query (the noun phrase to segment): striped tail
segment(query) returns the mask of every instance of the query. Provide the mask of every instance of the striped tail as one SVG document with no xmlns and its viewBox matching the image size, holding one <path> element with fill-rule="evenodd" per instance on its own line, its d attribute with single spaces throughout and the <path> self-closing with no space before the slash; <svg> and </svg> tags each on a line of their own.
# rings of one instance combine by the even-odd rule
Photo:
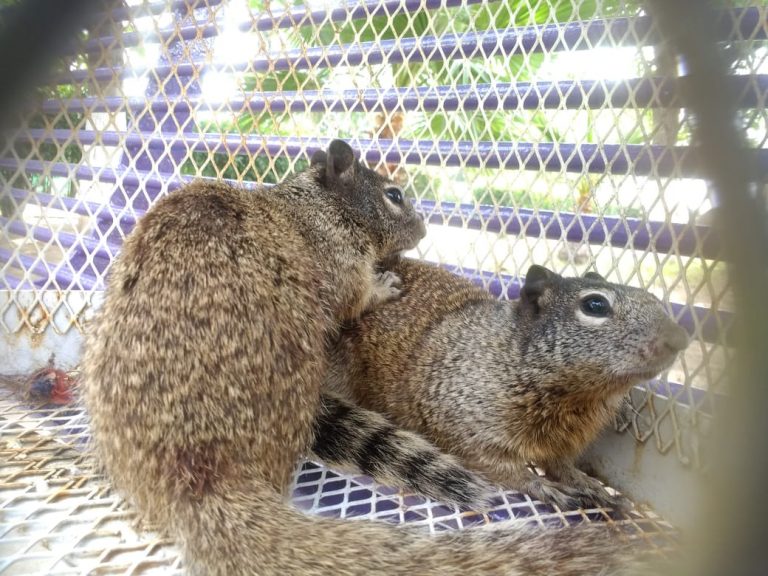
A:
<svg viewBox="0 0 768 576">
<path fill-rule="evenodd" d="M 384 484 L 405 487 L 437 501 L 480 509 L 486 508 L 492 488 L 478 475 L 466 469 L 452 456 L 448 455 L 419 435 L 395 426 L 379 413 L 362 408 L 337 395 L 324 392 L 321 402 L 321 410 L 314 423 L 314 440 L 312 451 L 321 460 L 332 467 L 361 472 Z"/>
</svg>

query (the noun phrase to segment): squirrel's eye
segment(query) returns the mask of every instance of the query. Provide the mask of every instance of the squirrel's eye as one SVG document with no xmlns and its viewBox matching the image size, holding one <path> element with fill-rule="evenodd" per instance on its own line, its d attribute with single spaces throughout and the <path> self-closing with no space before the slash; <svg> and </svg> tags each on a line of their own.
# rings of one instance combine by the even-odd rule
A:
<svg viewBox="0 0 768 576">
<path fill-rule="evenodd" d="M 398 188 L 394 187 L 390 187 L 385 190 L 385 194 L 390 201 L 397 205 L 403 205 L 403 196 L 402 191 Z"/>
<path fill-rule="evenodd" d="M 610 303 L 604 296 L 592 294 L 582 299 L 581 304 L 581 310 L 588 315 L 598 317 L 607 317 L 612 311 Z"/>
</svg>

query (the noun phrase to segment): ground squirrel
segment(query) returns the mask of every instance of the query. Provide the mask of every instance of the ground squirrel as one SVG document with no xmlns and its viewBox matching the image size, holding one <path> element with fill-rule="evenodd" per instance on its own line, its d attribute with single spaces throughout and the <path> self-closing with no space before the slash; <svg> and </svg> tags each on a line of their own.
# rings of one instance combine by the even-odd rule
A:
<svg viewBox="0 0 768 576">
<path fill-rule="evenodd" d="M 425 233 L 424 223 L 394 184 L 358 163 L 348 145 L 334 140 L 326 151 L 315 154 L 307 171 L 293 176 L 268 190 L 245 191 L 220 183 L 196 182 L 157 201 L 131 233 L 111 271 L 103 304 L 89 328 L 83 362 L 83 398 L 90 416 L 94 449 L 116 487 L 134 504 L 141 515 L 178 538 L 188 570 L 205 575 L 348 575 L 407 573 L 457 575 L 473 569 L 490 574 L 580 574 L 599 571 L 621 560 L 605 542 L 607 531 L 590 528 L 528 533 L 517 530 L 472 530 L 433 537 L 380 523 L 312 518 L 287 505 L 284 498 L 299 457 L 310 449 L 321 408 L 321 389 L 326 372 L 327 346 L 340 322 L 352 319 L 367 307 L 397 294 L 396 277 L 392 273 L 375 274 L 374 262 L 415 246 Z M 334 405 L 329 395 L 323 405 Z"/>
<path fill-rule="evenodd" d="M 365 314 L 358 322 L 344 330 L 332 356 L 328 386 L 362 406 L 380 412 L 395 424 L 420 433 L 471 469 L 482 471 L 492 481 L 562 507 L 620 504 L 597 481 L 575 468 L 574 460 L 618 412 L 630 387 L 665 370 L 688 344 L 687 333 L 668 317 L 661 302 L 645 290 L 609 283 L 592 271 L 581 278 L 564 278 L 540 266 L 530 266 L 518 301 L 499 301 L 472 283 L 432 264 L 403 259 L 392 268 L 404 282 L 401 298 Z M 528 468 L 531 461 L 545 470 L 547 477 L 540 477 Z"/>
</svg>

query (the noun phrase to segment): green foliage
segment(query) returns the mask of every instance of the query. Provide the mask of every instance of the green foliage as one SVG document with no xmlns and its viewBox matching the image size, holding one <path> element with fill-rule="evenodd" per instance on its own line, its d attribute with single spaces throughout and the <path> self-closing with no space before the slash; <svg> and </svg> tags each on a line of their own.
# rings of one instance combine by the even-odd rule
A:
<svg viewBox="0 0 768 576">
<path fill-rule="evenodd" d="M 287 92 L 300 90 L 318 90 L 324 86 L 331 72 L 329 68 L 325 68 L 314 71 L 300 70 L 290 70 L 286 71 L 280 70 L 273 71 L 268 74 L 244 74 L 242 80 L 242 86 L 245 91 L 270 92 Z"/>
<path fill-rule="evenodd" d="M 74 138 L 72 142 L 61 144 L 53 142 L 39 142 L 34 147 L 31 143 L 21 141 L 14 143 L 13 148 L 16 156 L 21 159 L 32 158 L 44 161 L 77 164 L 83 159 L 83 146 Z M 27 118 L 29 128 L 78 130 L 83 128 L 85 121 L 84 114 L 76 112 L 57 112 L 54 118 L 45 113 L 36 113 Z M 33 173 L 6 171 L 2 172 L 1 180 L 9 185 L 48 194 L 61 190 L 61 185 L 54 187 L 54 180 L 49 176 Z M 32 94 L 39 103 L 47 99 L 64 100 L 89 96 L 88 89 L 84 84 L 52 84 L 37 87 Z M 59 59 L 52 65 L 52 75 L 57 76 L 75 65 L 80 65 L 85 62 L 83 54 Z M 64 184 L 63 196 L 75 197 L 77 190 L 75 181 L 69 181 Z M 5 198 L 1 203 L 4 216 L 12 206 L 7 203 L 9 199 Z"/>
<path fill-rule="evenodd" d="M 457 8 L 421 9 L 416 11 L 322 24 L 275 32 L 286 49 L 335 46 L 347 44 L 373 43 L 404 38 L 444 37 L 449 34 L 502 32 L 510 28 L 636 14 L 640 6 L 631 0 L 502 0 Z M 516 142 L 561 142 L 573 136 L 562 133 L 551 122 L 549 113 L 539 110 L 500 111 L 499 110 L 409 113 L 398 136 L 402 139 L 426 140 Z M 397 87 L 477 85 L 536 81 L 539 70 L 557 54 L 527 53 L 501 57 L 473 58 L 452 58 L 436 61 L 396 63 L 361 68 L 362 73 L 385 77 L 381 84 L 392 84 Z M 249 73 L 241 75 L 240 84 L 246 94 L 264 94 L 322 89 L 333 85 L 336 69 L 326 67 L 310 70 L 270 71 L 258 74 Z M 185 163 L 182 172 L 268 181 L 279 178 L 282 168 L 272 169 L 267 159 L 196 154 Z M 302 136 L 291 113 L 246 113 L 225 121 L 212 121 L 200 126 L 202 131 L 215 133 L 237 132 L 277 136 Z M 479 170 L 476 175 L 485 183 L 472 192 L 474 201 L 502 205 L 533 205 L 543 209 L 575 210 L 576 197 L 559 198 L 491 185 L 493 170 Z M 330 126 L 339 137 L 366 137 L 366 119 L 363 114 L 349 114 L 343 126 L 332 124 L 335 114 L 301 113 L 301 117 L 314 133 Z M 441 198 L 448 198 L 441 184 L 443 176 L 414 167 L 408 167 L 412 187 L 426 192 L 423 197 L 434 196 L 438 190 Z M 646 143 L 648 133 L 653 133 L 653 113 L 648 111 L 640 113 L 638 126 L 621 137 L 628 143 Z M 302 0 L 249 0 L 251 10 L 275 12 L 304 4 Z M 600 142 L 591 115 L 586 130 L 578 133 L 581 142 Z M 609 213 L 619 213 L 619 206 L 602 206 Z"/>
<path fill-rule="evenodd" d="M 481 29 L 493 28 L 500 29 L 519 26 L 540 25 L 555 22 L 563 22 L 588 19 L 599 14 L 605 17 L 615 15 L 619 10 L 620 2 L 599 2 L 592 0 L 577 2 L 573 0 L 527 1 L 506 0 L 502 2 L 476 5 L 471 7 L 471 11 L 476 14 L 475 25 Z"/>
<path fill-rule="evenodd" d="M 277 183 L 290 173 L 306 169 L 310 163 L 304 159 L 298 159 L 293 162 L 287 157 L 281 156 L 270 158 L 263 156 L 250 157 L 245 155 L 232 155 L 221 153 L 210 154 L 206 152 L 192 152 L 187 160 L 181 168 L 183 174 L 205 177 L 232 179 L 241 179 L 245 181 L 257 181 L 265 183 Z"/>
</svg>

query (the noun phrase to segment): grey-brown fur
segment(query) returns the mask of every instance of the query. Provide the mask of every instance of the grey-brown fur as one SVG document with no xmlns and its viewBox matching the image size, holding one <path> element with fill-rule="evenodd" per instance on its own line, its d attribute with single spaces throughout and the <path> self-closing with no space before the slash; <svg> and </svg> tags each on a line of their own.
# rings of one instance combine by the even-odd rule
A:
<svg viewBox="0 0 768 576">
<path fill-rule="evenodd" d="M 115 486 L 128 497 L 142 515 L 179 539 L 187 568 L 196 575 L 348 575 L 409 573 L 455 575 L 476 571 L 491 574 L 592 574 L 621 561 L 606 543 L 607 531 L 590 529 L 529 534 L 516 531 L 472 531 L 435 537 L 376 523 L 310 518 L 287 505 L 283 499 L 298 457 L 310 449 L 326 367 L 326 348 L 340 321 L 353 319 L 365 308 L 398 294 L 393 274 L 374 275 L 373 262 L 414 246 L 424 234 L 424 225 L 409 205 L 395 206 L 386 198 L 389 182 L 353 161 L 352 150 L 335 141 L 326 153 L 314 156 L 311 168 L 268 190 L 245 191 L 222 184 L 197 182 L 160 200 L 136 226 L 111 272 L 104 304 L 89 331 L 84 358 L 84 399 L 90 415 L 94 446 Z"/>
<path fill-rule="evenodd" d="M 602 429 L 613 419 L 630 387 L 663 371 L 687 344 L 687 334 L 667 316 L 660 301 L 644 290 L 609 283 L 593 272 L 582 278 L 564 278 L 536 265 L 529 271 L 518 302 L 501 302 L 463 278 L 426 263 L 403 260 L 392 268 L 404 282 L 401 297 L 365 314 L 356 324 L 344 331 L 334 354 L 329 386 L 362 406 L 382 413 L 394 423 L 421 434 L 470 468 L 484 473 L 492 481 L 562 507 L 620 504 L 597 481 L 577 469 L 573 462 Z M 610 316 L 603 321 L 580 312 L 580 300 L 602 292 L 614 300 Z M 531 461 L 545 469 L 544 479 L 529 469 Z"/>
</svg>

